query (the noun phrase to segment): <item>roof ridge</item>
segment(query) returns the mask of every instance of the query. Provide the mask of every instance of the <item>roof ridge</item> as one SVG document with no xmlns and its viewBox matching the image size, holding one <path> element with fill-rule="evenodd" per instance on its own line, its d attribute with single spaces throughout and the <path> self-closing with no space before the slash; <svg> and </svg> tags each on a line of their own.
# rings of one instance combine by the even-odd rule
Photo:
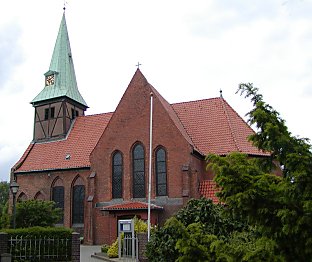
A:
<svg viewBox="0 0 312 262">
<path fill-rule="evenodd" d="M 20 168 L 25 161 L 26 159 L 30 153 L 32 149 L 36 143 L 37 142 L 31 142 L 30 144 L 22 156 L 12 168 L 11 169 L 11 173 L 12 171 L 14 172 L 19 168 Z"/>
<path fill-rule="evenodd" d="M 112 112 L 98 113 L 86 115 L 79 116 L 76 118 L 89 117 L 102 115 L 113 114 L 114 112 L 113 110 Z"/>
<path fill-rule="evenodd" d="M 169 104 L 171 105 L 175 105 L 184 104 L 198 102 L 217 99 L 221 98 L 219 97 L 214 97 L 212 98 L 199 99 L 197 100 L 185 101 L 173 103 Z"/>
<path fill-rule="evenodd" d="M 241 150 L 237 142 L 237 140 L 234 134 L 233 126 L 232 125 L 229 115 L 227 111 L 227 109 L 225 105 L 225 100 L 223 98 L 219 98 L 221 99 L 222 106 L 225 112 L 226 118 L 230 129 L 230 133 L 232 137 L 236 147 L 240 153 L 241 151 Z"/>
<path fill-rule="evenodd" d="M 196 150 L 202 154 L 202 151 L 201 153 L 197 147 L 196 147 L 194 142 L 191 136 L 187 130 L 187 129 L 181 120 L 179 116 L 172 105 L 170 105 L 175 113 L 181 124 L 186 133 L 190 139 L 194 148 L 196 148 Z"/>
<path fill-rule="evenodd" d="M 166 99 L 162 97 L 160 93 L 149 83 L 148 83 L 153 92 L 154 92 L 159 99 L 160 103 L 164 106 L 165 110 L 167 111 L 170 118 L 173 122 L 176 127 L 181 133 L 182 135 L 193 148 L 196 148 L 197 151 L 199 151 L 195 145 L 194 141 L 193 141 L 182 122 L 174 108 Z M 167 110 L 170 109 L 174 114 L 174 115 L 177 119 L 178 120 L 173 119 L 172 114 Z M 180 124 L 181 128 L 179 128 L 178 124 L 179 126 Z M 184 132 L 185 134 L 182 133 Z"/>
</svg>

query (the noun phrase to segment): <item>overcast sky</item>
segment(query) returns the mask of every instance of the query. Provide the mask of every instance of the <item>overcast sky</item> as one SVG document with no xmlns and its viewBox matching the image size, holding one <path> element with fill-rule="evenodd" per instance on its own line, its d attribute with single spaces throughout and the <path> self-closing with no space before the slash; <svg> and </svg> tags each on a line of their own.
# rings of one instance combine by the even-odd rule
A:
<svg viewBox="0 0 312 262">
<path fill-rule="evenodd" d="M 223 96 L 240 115 L 244 116 L 250 108 L 250 102 L 235 93 L 239 83 L 251 82 L 259 88 L 265 100 L 279 112 L 293 134 L 312 139 L 312 123 L 311 119 L 312 95 L 312 0 L 196 0 L 192 1 L 176 0 L 116 0 L 112 1 L 98 0 L 67 0 L 66 17 L 79 90 L 89 106 L 87 114 L 101 113 L 114 111 L 119 101 L 135 72 L 137 62 L 141 63 L 140 69 L 147 79 L 169 103 L 195 100 L 219 96 L 219 90 L 223 89 Z M 44 87 L 44 73 L 48 70 L 63 11 L 63 0 L 11 0 L 2 2 L 0 12 L 0 96 L 1 100 L 0 129 L 0 180 L 9 180 L 10 167 L 19 159 L 32 139 L 33 131 L 34 109 L 29 103 Z"/>
</svg>

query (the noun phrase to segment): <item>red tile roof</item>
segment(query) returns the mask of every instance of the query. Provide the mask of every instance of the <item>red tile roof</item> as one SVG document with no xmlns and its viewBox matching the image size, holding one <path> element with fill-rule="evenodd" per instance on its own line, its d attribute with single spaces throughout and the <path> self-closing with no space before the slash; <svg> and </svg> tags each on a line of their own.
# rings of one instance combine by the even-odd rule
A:
<svg viewBox="0 0 312 262">
<path fill-rule="evenodd" d="M 244 121 L 228 104 L 223 98 L 216 98 L 187 102 L 173 104 L 169 104 L 147 81 L 141 72 L 138 69 L 131 81 L 144 82 L 151 89 L 162 104 L 175 125 L 189 144 L 197 151 L 204 155 L 211 153 L 225 155 L 231 152 L 236 151 L 252 155 L 258 155 L 263 156 L 268 154 L 260 151 L 247 140 L 248 136 L 255 133 Z M 113 113 L 107 113 L 95 115 L 78 117 L 74 123 L 72 129 L 66 139 L 50 142 L 30 144 L 21 158 L 13 168 L 18 172 L 25 172 L 75 168 L 90 167 L 90 155 L 104 131 Z M 70 159 L 65 158 L 70 155 Z"/>
<path fill-rule="evenodd" d="M 156 97 L 157 97 L 164 107 L 173 122 L 177 128 L 178 128 L 182 135 L 190 145 L 192 145 L 197 151 L 196 144 L 195 146 L 189 135 L 185 129 L 183 125 L 171 104 L 168 103 L 158 92 L 151 84 L 150 86 L 151 88 Z"/>
<path fill-rule="evenodd" d="M 254 133 L 254 132 L 229 104 L 222 98 L 214 98 L 209 99 L 172 104 L 172 106 L 189 136 L 199 152 L 205 155 L 212 153 L 220 155 L 225 155 L 231 152 L 240 152 L 252 155 L 259 155 L 266 156 L 269 154 L 260 151 L 248 141 L 248 136 Z"/>
<path fill-rule="evenodd" d="M 148 208 L 148 204 L 144 202 L 124 202 L 126 203 L 117 204 L 103 207 L 101 210 L 104 211 L 112 211 L 129 210 L 147 210 Z M 151 205 L 151 209 L 162 210 L 163 208 L 163 207 L 152 204 Z"/>
<path fill-rule="evenodd" d="M 38 143 L 32 143 L 25 152 L 22 157 L 15 166 L 17 172 L 42 171 L 47 170 L 64 169 L 88 167 L 90 166 L 90 162 L 89 157 L 91 152 L 94 148 L 105 129 L 113 113 L 108 113 L 104 114 L 100 114 L 88 116 L 77 117 L 66 139 L 62 140 Z M 65 158 L 69 155 L 69 159 Z"/>
<path fill-rule="evenodd" d="M 215 195 L 221 190 L 216 187 L 216 182 L 215 182 L 212 180 L 205 180 L 201 182 L 199 186 L 199 190 L 201 197 L 204 197 L 212 200 L 214 204 L 220 203 L 220 202 L 217 196 Z"/>
</svg>

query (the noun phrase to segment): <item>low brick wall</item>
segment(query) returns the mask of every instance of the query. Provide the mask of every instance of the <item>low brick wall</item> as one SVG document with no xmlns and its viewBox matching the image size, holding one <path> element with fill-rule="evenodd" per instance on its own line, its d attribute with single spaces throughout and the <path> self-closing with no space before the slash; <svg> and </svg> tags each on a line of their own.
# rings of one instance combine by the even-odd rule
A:
<svg viewBox="0 0 312 262">
<path fill-rule="evenodd" d="M 0 261 L 3 262 L 11 262 L 11 256 L 12 255 L 8 254 L 9 250 L 8 243 L 8 234 L 3 232 L 0 232 Z"/>
<path fill-rule="evenodd" d="M 73 232 L 72 235 L 72 252 L 71 256 L 72 258 L 72 262 L 80 262 L 80 234 L 75 232 Z"/>
<path fill-rule="evenodd" d="M 139 256 L 138 258 L 140 262 L 143 262 L 148 261 L 148 260 L 145 254 L 146 250 L 146 246 L 148 242 L 148 240 L 147 233 L 140 233 L 137 235 L 138 239 L 138 250 Z"/>
<path fill-rule="evenodd" d="M 8 234 L 3 232 L 0 232 L 0 255 L 4 253 L 7 253 L 8 251 Z"/>
</svg>

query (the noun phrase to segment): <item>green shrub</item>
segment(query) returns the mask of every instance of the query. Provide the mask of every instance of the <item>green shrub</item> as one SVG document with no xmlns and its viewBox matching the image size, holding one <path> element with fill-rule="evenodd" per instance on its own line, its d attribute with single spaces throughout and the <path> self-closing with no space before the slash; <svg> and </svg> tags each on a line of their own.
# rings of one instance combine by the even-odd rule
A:
<svg viewBox="0 0 312 262">
<path fill-rule="evenodd" d="M 1 230 L 4 232 L 8 233 L 9 237 L 13 237 L 19 236 L 31 238 L 47 237 L 54 238 L 68 238 L 72 236 L 73 230 L 68 228 L 60 227 L 32 227 L 28 228 L 7 229 Z"/>
<path fill-rule="evenodd" d="M 176 245 L 177 241 L 181 238 L 185 231 L 185 226 L 180 221 L 175 218 L 177 217 L 171 217 L 166 221 L 164 226 L 154 231 L 146 247 L 147 248 L 146 252 L 147 258 L 148 256 L 149 261 L 154 262 L 163 261 L 170 262 L 174 262 L 178 258 L 180 254 L 176 249 Z"/>
<path fill-rule="evenodd" d="M 109 245 L 105 244 L 101 247 L 101 252 L 103 253 L 107 253 L 109 248 Z"/>
<path fill-rule="evenodd" d="M 16 228 L 34 227 L 35 226 L 50 227 L 57 223 L 61 219 L 62 215 L 62 211 L 60 208 L 56 208 L 55 202 L 51 201 L 33 200 L 25 200 L 27 201 L 18 202 L 16 205 Z"/>
<path fill-rule="evenodd" d="M 1 229 L 5 228 L 9 228 L 10 226 L 10 222 L 11 216 L 8 212 L 8 200 L 5 205 L 2 208 L 2 210 L 0 216 L 0 227 Z"/>
<path fill-rule="evenodd" d="M 148 226 L 146 222 L 140 219 L 138 219 L 135 215 L 134 220 L 134 227 L 135 233 L 143 233 L 148 231 Z"/>
<path fill-rule="evenodd" d="M 118 256 L 118 237 L 113 244 L 108 248 L 107 253 L 108 257 L 111 258 L 117 258 Z"/>
</svg>

